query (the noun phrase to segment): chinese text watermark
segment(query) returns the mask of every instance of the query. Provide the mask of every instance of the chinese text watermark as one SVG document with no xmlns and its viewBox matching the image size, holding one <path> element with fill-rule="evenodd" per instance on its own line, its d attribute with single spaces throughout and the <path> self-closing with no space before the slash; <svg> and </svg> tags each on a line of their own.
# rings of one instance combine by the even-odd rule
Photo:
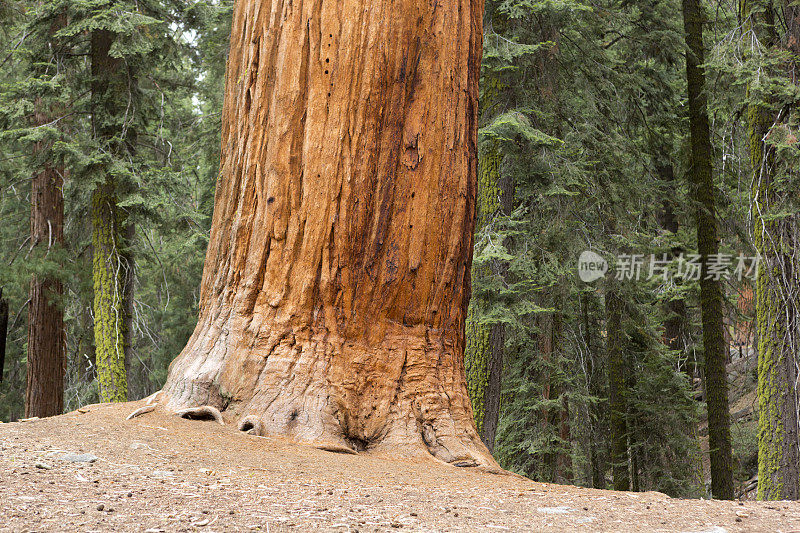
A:
<svg viewBox="0 0 800 533">
<path fill-rule="evenodd" d="M 614 277 L 619 280 L 662 279 L 666 282 L 678 277 L 686 281 L 696 281 L 702 279 L 719 281 L 732 279 L 741 280 L 745 278 L 756 279 L 760 256 L 733 255 L 720 253 L 708 255 L 704 270 L 702 256 L 698 254 L 681 254 L 673 255 L 664 253 L 659 256 L 655 254 L 620 254 L 616 259 L 613 269 Z M 588 250 L 581 253 L 578 262 L 578 275 L 583 282 L 591 282 L 605 276 L 609 269 L 607 261 L 597 253 Z"/>
</svg>

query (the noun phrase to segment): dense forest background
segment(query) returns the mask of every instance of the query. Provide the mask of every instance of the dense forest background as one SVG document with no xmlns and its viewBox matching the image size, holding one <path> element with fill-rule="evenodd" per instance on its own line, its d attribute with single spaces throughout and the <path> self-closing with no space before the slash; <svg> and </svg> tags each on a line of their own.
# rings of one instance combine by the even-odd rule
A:
<svg viewBox="0 0 800 533">
<path fill-rule="evenodd" d="M 688 274 L 683 259 L 698 253 L 697 223 L 708 218 L 694 175 L 697 168 L 687 84 L 685 6 L 674 0 L 487 0 L 486 5 L 480 110 L 479 197 L 465 367 L 478 426 L 501 465 L 537 480 L 695 496 L 709 495 L 706 367 L 700 277 Z M 49 280 L 44 289 L 62 312 L 65 330 L 64 410 L 107 399 L 138 399 L 161 389 L 169 363 L 182 349 L 196 323 L 199 288 L 219 167 L 220 120 L 232 1 L 86 0 L 35 2 L 0 0 L 0 313 L 7 306 L 8 333 L 0 389 L 0 420 L 24 418 L 29 349 L 32 277 Z M 729 270 L 716 280 L 721 291 L 724 350 L 729 369 L 734 483 L 737 496 L 749 489 L 758 469 L 758 402 L 770 394 L 757 389 L 757 285 L 751 259 L 765 248 L 756 227 L 793 236 L 796 199 L 796 131 L 792 8 L 743 0 L 702 3 L 705 84 L 714 185 L 712 218 Z M 32 231 L 32 184 L 45 170 L 63 183 L 63 238 L 54 238 L 54 228 Z M 589 249 L 611 265 L 605 276 L 587 283 L 578 275 L 579 255 Z M 786 246 L 783 276 L 789 278 L 780 308 L 795 312 L 794 249 Z M 771 172 L 775 201 L 762 208 L 756 200 L 765 168 Z M 668 274 L 651 275 L 654 258 L 662 261 Z M 793 313 L 781 335 L 795 339 Z M 736 416 L 745 401 L 747 416 Z"/>
</svg>

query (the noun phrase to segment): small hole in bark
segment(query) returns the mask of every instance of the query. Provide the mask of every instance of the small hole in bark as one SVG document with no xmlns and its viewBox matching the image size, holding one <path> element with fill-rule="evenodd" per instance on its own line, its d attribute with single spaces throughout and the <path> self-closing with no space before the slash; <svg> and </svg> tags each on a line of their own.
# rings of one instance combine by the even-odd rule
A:
<svg viewBox="0 0 800 533">
<path fill-rule="evenodd" d="M 329 58 L 326 58 L 325 62 L 328 63 L 329 63 L 330 59 L 329 61 Z"/>
<path fill-rule="evenodd" d="M 252 435 L 261 435 L 261 419 L 254 415 L 249 415 L 239 421 L 238 430 Z"/>
<path fill-rule="evenodd" d="M 214 407 L 206 405 L 198 407 L 184 409 L 175 413 L 182 418 L 191 420 L 214 421 L 224 425 L 224 423 L 220 411 Z"/>
<path fill-rule="evenodd" d="M 328 91 L 327 96 L 330 97 L 331 95 L 330 91 L 329 93 Z"/>
<path fill-rule="evenodd" d="M 274 197 L 270 197 L 267 199 L 267 203 L 270 204 L 272 204 L 275 200 L 275 198 Z"/>
<path fill-rule="evenodd" d="M 330 73 L 329 72 L 328 70 L 325 70 L 325 73 L 326 75 Z"/>
<path fill-rule="evenodd" d="M 411 194 L 411 195 L 412 200 L 415 196 L 415 194 L 413 191 Z"/>
<path fill-rule="evenodd" d="M 369 441 L 363 439 L 357 438 L 351 438 L 353 437 L 347 439 L 349 443 L 354 450 L 358 452 L 362 452 L 366 450 L 369 446 Z"/>
</svg>

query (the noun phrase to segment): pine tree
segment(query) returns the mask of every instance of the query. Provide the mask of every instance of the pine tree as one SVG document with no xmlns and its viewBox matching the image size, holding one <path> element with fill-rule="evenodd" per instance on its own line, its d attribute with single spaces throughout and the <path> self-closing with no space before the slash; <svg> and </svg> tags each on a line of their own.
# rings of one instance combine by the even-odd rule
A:
<svg viewBox="0 0 800 533">
<path fill-rule="evenodd" d="M 792 154 L 794 141 L 790 139 L 796 118 L 795 106 L 781 92 L 792 89 L 797 82 L 795 58 L 798 50 L 800 8 L 786 3 L 780 4 L 789 29 L 783 38 L 778 36 L 772 4 L 742 1 L 740 8 L 747 38 L 761 43 L 769 55 L 763 55 L 759 47 L 747 47 L 745 60 L 758 61 L 772 83 L 765 84 L 754 79 L 748 84 L 748 145 L 753 173 L 751 194 L 754 244 L 760 260 L 755 286 L 756 318 L 758 345 L 758 398 L 759 406 L 758 461 L 758 498 L 766 500 L 800 499 L 800 429 L 798 417 L 797 352 L 800 335 L 798 322 L 797 267 L 798 232 L 796 215 L 787 215 L 791 208 L 786 202 L 793 188 L 787 188 L 786 177 L 797 172 L 797 160 Z M 781 55 L 781 48 L 792 55 Z"/>
<path fill-rule="evenodd" d="M 707 275 L 708 263 L 719 251 L 710 131 L 705 88 L 703 29 L 703 15 L 699 0 L 683 0 L 682 5 L 687 48 L 686 55 L 686 70 L 689 112 L 691 154 L 689 170 L 696 209 L 697 247 L 703 264 L 700 282 L 704 356 L 705 390 L 708 414 L 710 458 L 713 496 L 719 499 L 733 499 L 733 476 L 726 362 L 726 347 L 723 335 L 722 292 L 719 281 Z"/>
<path fill-rule="evenodd" d="M 468 390 L 476 426 L 482 439 L 491 452 L 494 448 L 496 432 L 499 419 L 502 384 L 503 353 L 505 348 L 505 329 L 503 323 L 484 323 L 478 308 L 481 298 L 472 298 L 468 311 L 466 324 L 465 365 Z M 488 141 L 479 151 L 477 202 L 476 213 L 476 232 L 479 233 L 500 216 L 509 216 L 513 202 L 513 181 L 501 177 L 502 155 L 497 142 Z M 482 78 L 483 88 L 482 106 L 479 120 L 489 124 L 498 112 L 496 103 L 500 98 L 501 87 L 490 73 Z M 472 285 L 480 286 L 484 278 L 491 276 L 503 278 L 507 271 L 507 263 L 501 259 L 496 259 L 491 262 L 472 267 Z"/>
<path fill-rule="evenodd" d="M 94 294 L 94 322 L 97 371 L 101 402 L 127 401 L 126 348 L 126 314 L 128 310 L 126 282 L 129 278 L 128 270 L 132 268 L 124 251 L 126 228 L 125 214 L 119 207 L 118 179 L 110 165 L 103 170 L 106 174 L 105 181 L 96 184 L 91 200 Z M 135 79 L 125 61 L 110 54 L 117 35 L 107 29 L 95 29 L 91 35 L 92 110 L 95 139 L 108 153 L 118 157 L 130 147 L 128 124 L 124 124 L 124 117 L 132 99 L 131 89 L 135 84 Z M 108 4 L 105 8 L 113 11 L 113 4 Z"/>
</svg>

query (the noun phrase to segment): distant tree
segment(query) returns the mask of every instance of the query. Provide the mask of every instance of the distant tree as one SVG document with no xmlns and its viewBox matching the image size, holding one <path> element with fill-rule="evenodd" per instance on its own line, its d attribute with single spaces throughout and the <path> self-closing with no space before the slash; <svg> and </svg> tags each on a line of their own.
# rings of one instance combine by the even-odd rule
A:
<svg viewBox="0 0 800 533">
<path fill-rule="evenodd" d="M 5 365 L 6 347 L 6 343 L 8 327 L 8 302 L 3 297 L 2 293 L 3 289 L 0 286 L 0 384 L 3 380 L 3 373 Z"/>
<path fill-rule="evenodd" d="M 691 155 L 688 169 L 696 212 L 697 247 L 703 265 L 700 277 L 700 294 L 703 337 L 705 390 L 708 416 L 712 495 L 719 499 L 733 499 L 733 467 L 731 445 L 726 362 L 727 358 L 726 345 L 723 333 L 723 297 L 720 280 L 708 275 L 708 264 L 719 252 L 719 242 L 713 173 L 711 135 L 707 107 L 707 99 L 704 68 L 703 13 L 699 0 L 683 0 L 682 5 L 686 45 L 686 71 L 689 113 Z"/>
</svg>

